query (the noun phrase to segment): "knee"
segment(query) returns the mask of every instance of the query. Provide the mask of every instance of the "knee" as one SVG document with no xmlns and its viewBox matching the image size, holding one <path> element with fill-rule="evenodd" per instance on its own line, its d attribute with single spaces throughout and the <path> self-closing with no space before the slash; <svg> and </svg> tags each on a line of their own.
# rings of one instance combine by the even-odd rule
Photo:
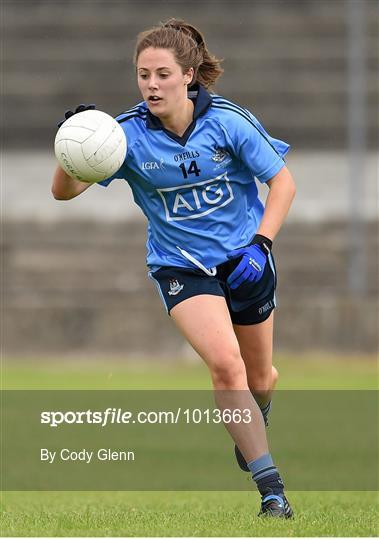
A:
<svg viewBox="0 0 379 540">
<path fill-rule="evenodd" d="M 273 390 L 277 382 L 279 374 L 277 370 L 273 365 L 268 369 L 263 368 L 261 369 L 254 369 L 249 371 L 249 388 L 254 392 L 267 392 Z"/>
<path fill-rule="evenodd" d="M 212 367 L 211 370 L 211 374 L 214 387 L 219 390 L 233 389 L 245 389 L 247 386 L 247 379 L 245 365 L 239 351 L 232 351 L 228 353 L 224 353 Z"/>
</svg>

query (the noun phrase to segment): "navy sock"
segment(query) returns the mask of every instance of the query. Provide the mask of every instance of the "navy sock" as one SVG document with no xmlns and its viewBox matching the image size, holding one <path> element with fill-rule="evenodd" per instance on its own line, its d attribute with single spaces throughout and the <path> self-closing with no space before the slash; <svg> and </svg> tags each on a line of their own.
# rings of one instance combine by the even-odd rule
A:
<svg viewBox="0 0 379 540">
<path fill-rule="evenodd" d="M 256 483 L 258 489 L 262 496 L 269 494 L 279 495 L 283 494 L 284 486 L 278 471 L 273 462 L 271 454 L 265 454 L 259 458 L 248 463 L 248 466 L 252 474 L 252 478 Z"/>
<path fill-rule="evenodd" d="M 266 406 L 260 407 L 262 414 L 265 417 L 267 417 L 271 409 L 272 404 L 272 400 L 270 400 Z"/>
<path fill-rule="evenodd" d="M 272 405 L 272 401 L 270 398 L 270 400 L 267 404 L 263 406 L 259 406 L 260 409 L 262 414 L 265 425 L 268 426 L 268 416 L 271 410 Z M 253 396 L 254 398 L 254 393 L 252 390 L 251 393 Z"/>
</svg>

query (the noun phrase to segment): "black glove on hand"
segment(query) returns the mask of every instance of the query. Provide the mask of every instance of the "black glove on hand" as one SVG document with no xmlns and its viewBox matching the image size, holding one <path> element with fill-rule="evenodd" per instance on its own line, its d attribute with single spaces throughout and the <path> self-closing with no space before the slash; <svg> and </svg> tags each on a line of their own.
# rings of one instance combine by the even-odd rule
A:
<svg viewBox="0 0 379 540">
<path fill-rule="evenodd" d="M 80 104 L 75 110 L 74 112 L 70 110 L 65 111 L 65 119 L 60 121 L 57 125 L 58 125 L 59 129 L 67 119 L 76 114 L 87 110 L 93 110 L 97 107 L 96 106 L 95 104 L 86 105 L 84 104 Z"/>
</svg>

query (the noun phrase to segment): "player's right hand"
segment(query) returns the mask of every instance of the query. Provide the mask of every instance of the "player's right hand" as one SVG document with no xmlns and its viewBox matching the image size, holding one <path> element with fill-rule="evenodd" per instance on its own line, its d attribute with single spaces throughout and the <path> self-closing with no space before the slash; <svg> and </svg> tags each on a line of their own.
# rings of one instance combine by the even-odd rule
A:
<svg viewBox="0 0 379 540">
<path fill-rule="evenodd" d="M 228 259 L 231 260 L 240 257 L 242 258 L 237 266 L 227 279 L 227 282 L 231 289 L 235 289 L 245 282 L 257 282 L 262 278 L 267 259 L 267 254 L 257 243 L 246 247 L 233 250 L 227 254 Z"/>
<path fill-rule="evenodd" d="M 75 114 L 88 110 L 93 110 L 97 107 L 96 106 L 95 104 L 84 105 L 86 104 L 80 104 L 75 110 L 75 111 L 70 110 L 66 110 L 64 116 L 66 117 L 57 124 L 59 128 L 62 126 L 65 121 Z"/>
</svg>

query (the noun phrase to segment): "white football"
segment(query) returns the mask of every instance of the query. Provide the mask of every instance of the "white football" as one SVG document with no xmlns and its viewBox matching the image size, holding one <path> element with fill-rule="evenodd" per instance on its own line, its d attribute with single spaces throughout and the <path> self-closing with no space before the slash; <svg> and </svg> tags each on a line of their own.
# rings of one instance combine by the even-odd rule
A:
<svg viewBox="0 0 379 540">
<path fill-rule="evenodd" d="M 108 178 L 119 170 L 125 159 L 127 147 L 127 141 L 123 130 L 119 123 L 111 116 L 101 111 L 95 110 L 87 110 L 74 115 L 64 122 L 57 132 L 55 140 L 55 155 L 60 165 L 69 176 L 80 181 L 91 183 L 98 182 Z"/>
</svg>

